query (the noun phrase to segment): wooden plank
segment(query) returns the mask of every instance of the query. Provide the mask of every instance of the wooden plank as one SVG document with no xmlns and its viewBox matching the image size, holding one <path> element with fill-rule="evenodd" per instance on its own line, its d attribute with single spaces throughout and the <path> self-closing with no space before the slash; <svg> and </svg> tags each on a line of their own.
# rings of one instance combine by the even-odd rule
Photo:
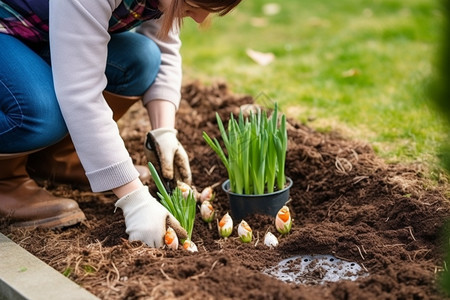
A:
<svg viewBox="0 0 450 300">
<path fill-rule="evenodd" d="M 57 271 L 0 233 L 0 299 L 16 300 L 49 300 L 53 299 L 78 300 L 94 300 L 98 298 Z"/>
</svg>

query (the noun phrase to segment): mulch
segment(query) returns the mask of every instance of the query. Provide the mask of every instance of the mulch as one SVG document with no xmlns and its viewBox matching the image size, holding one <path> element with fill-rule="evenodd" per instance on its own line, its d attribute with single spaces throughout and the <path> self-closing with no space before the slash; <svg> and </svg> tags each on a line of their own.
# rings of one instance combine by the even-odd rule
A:
<svg viewBox="0 0 450 300">
<path fill-rule="evenodd" d="M 88 218 L 83 224 L 60 230 L 26 230 L 10 229 L 7 220 L 1 220 L 0 230 L 21 246 L 101 299 L 384 299 L 446 299 L 440 293 L 436 283 L 443 266 L 443 230 L 445 222 L 450 216 L 450 205 L 445 195 L 448 191 L 447 182 L 432 183 L 425 177 L 426 172 L 420 164 L 388 164 L 377 156 L 369 144 L 342 137 L 336 132 L 320 133 L 289 118 L 288 123 L 289 146 L 285 173 L 295 182 L 290 192 L 291 200 L 288 204 L 294 221 L 291 233 L 279 239 L 280 243 L 276 248 L 267 248 L 262 241 L 266 231 L 276 232 L 273 217 L 260 215 L 249 216 L 246 220 L 253 230 L 254 240 L 246 245 L 238 239 L 235 226 L 233 236 L 227 239 L 220 239 L 215 222 L 210 226 L 202 221 L 197 213 L 192 239 L 200 250 L 194 254 L 183 250 L 152 249 L 139 242 L 128 242 L 121 210 L 114 212 L 114 202 L 118 199 L 111 193 L 93 193 L 74 189 L 69 186 L 46 186 L 53 194 L 76 199 Z M 219 185 L 227 178 L 226 171 L 215 154 L 204 142 L 201 132 L 205 131 L 211 136 L 219 136 L 214 113 L 218 112 L 225 121 L 231 113 L 237 114 L 242 106 L 255 103 L 249 95 L 234 95 L 224 82 L 205 86 L 195 81 L 183 86 L 183 99 L 179 109 L 177 122 L 178 138 L 189 154 L 193 175 L 193 183 L 199 190 L 211 185 L 216 193 L 215 207 L 218 218 L 230 210 L 227 197 Z M 264 274 L 265 269 L 275 266 L 280 260 L 299 255 L 328 255 L 360 265 L 365 274 L 354 281 L 342 280 L 335 282 L 322 282 L 323 273 L 307 274 L 316 278 L 307 284 L 287 283 Z M 146 165 L 146 160 L 142 150 L 145 134 L 150 128 L 145 110 L 139 102 L 118 123 L 126 145 L 136 163 Z M 152 183 L 148 183 L 154 194 L 155 188 Z"/>
</svg>

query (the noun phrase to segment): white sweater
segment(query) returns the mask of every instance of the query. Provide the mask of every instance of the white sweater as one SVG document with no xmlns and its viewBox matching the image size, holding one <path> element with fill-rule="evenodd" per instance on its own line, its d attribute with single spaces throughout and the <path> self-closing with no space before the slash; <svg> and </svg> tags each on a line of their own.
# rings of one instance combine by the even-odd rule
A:
<svg viewBox="0 0 450 300">
<path fill-rule="evenodd" d="M 50 0 L 49 25 L 52 66 L 56 94 L 71 137 L 94 192 L 110 190 L 130 182 L 139 176 L 121 137 L 116 123 L 112 118 L 112 112 L 102 95 L 107 83 L 105 73 L 108 43 L 110 38 L 108 31 L 108 23 L 114 9 L 120 4 L 121 0 Z M 162 99 L 173 102 L 178 108 L 180 99 L 181 77 L 181 58 L 179 52 L 181 44 L 177 33 L 171 32 L 168 39 L 163 41 L 155 38 L 160 25 L 158 20 L 151 20 L 142 24 L 138 31 L 152 38 L 159 46 L 162 53 L 160 70 L 154 83 L 144 95 L 144 104 L 155 99 Z"/>
</svg>

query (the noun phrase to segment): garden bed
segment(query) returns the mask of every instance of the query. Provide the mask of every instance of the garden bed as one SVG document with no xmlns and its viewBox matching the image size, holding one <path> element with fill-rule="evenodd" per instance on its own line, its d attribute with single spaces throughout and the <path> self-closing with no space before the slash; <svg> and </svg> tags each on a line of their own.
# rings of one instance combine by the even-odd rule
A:
<svg viewBox="0 0 450 300">
<path fill-rule="evenodd" d="M 254 233 L 254 240 L 248 244 L 240 243 L 235 230 L 231 238 L 220 240 L 215 223 L 211 228 L 197 216 L 192 238 L 200 251 L 196 253 L 147 248 L 139 242 L 128 243 L 121 211 L 114 212 L 115 197 L 110 193 L 98 194 L 71 189 L 67 186 L 48 187 L 54 194 L 76 199 L 87 216 L 87 222 L 64 230 L 11 230 L 4 219 L 0 225 L 0 231 L 24 248 L 101 299 L 145 299 L 149 298 L 208 299 L 443 299 L 436 286 L 436 277 L 443 264 L 441 230 L 446 219 L 450 217 L 450 205 L 445 198 L 445 185 L 434 187 L 424 178 L 419 165 L 390 165 L 377 157 L 370 146 L 361 142 L 344 139 L 336 133 L 319 133 L 304 125 L 289 119 L 288 133 L 289 139 L 286 173 L 295 182 L 290 192 L 291 200 L 289 204 L 294 222 L 291 234 L 280 239 L 278 248 L 268 249 L 262 241 L 267 229 L 275 233 L 273 218 L 266 216 L 252 216 L 246 219 Z M 211 136 L 218 136 L 215 113 L 219 112 L 223 120 L 227 120 L 231 112 L 238 114 L 240 106 L 253 103 L 252 97 L 232 94 L 224 84 L 215 84 L 207 87 L 194 83 L 183 86 L 183 99 L 178 113 L 177 126 L 180 140 L 189 154 L 193 175 L 193 184 L 200 189 L 214 184 L 216 193 L 215 207 L 218 217 L 229 211 L 228 199 L 219 186 L 228 177 L 216 155 L 203 140 L 201 132 L 205 131 Z M 358 263 L 366 274 L 355 281 L 321 282 L 321 273 L 308 274 L 316 278 L 307 284 L 286 283 L 263 274 L 264 270 L 274 266 L 281 260 L 298 255 L 332 255 L 338 259 Z M 147 164 L 142 149 L 144 137 L 149 128 L 145 110 L 137 103 L 119 123 L 122 135 L 136 163 Z"/>
</svg>

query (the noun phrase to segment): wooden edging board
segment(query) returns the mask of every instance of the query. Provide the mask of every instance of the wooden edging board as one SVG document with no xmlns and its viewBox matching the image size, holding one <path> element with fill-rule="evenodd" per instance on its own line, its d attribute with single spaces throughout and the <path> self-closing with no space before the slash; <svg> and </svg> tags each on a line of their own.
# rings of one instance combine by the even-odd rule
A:
<svg viewBox="0 0 450 300">
<path fill-rule="evenodd" d="M 0 232 L 0 300 L 6 299 L 11 300 L 21 299 L 38 300 L 50 300 L 54 299 L 75 300 L 98 300 L 98 298 L 57 271 L 49 266 L 2 234 Z"/>
</svg>

